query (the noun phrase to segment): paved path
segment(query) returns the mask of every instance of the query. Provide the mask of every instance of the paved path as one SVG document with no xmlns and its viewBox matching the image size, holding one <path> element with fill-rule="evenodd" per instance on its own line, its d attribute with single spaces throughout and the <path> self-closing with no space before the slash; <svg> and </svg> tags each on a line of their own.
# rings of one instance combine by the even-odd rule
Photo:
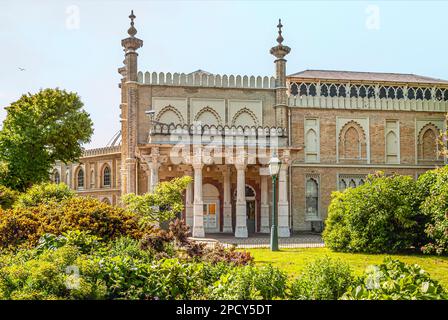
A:
<svg viewBox="0 0 448 320">
<path fill-rule="evenodd" d="M 205 242 L 212 246 L 218 242 L 222 244 L 226 247 L 233 246 L 240 248 L 264 248 L 269 247 L 270 241 L 270 234 L 259 234 L 253 235 L 247 238 L 236 238 L 231 234 L 220 233 L 218 234 L 207 234 L 205 238 L 191 238 L 198 241 Z M 324 247 L 324 243 L 320 235 L 321 234 L 303 233 L 297 233 L 288 238 L 279 238 L 279 248 L 301 248 Z"/>
</svg>

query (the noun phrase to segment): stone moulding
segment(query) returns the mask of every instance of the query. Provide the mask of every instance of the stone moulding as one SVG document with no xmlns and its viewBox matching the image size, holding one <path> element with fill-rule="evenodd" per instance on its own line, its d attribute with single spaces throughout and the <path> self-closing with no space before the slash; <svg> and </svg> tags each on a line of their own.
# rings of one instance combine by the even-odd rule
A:
<svg viewBox="0 0 448 320">
<path fill-rule="evenodd" d="M 251 126 L 253 127 L 245 126 L 227 126 L 203 125 L 173 124 L 175 123 L 167 124 L 158 124 L 160 123 L 154 125 L 151 131 L 152 135 L 159 134 L 188 135 L 196 134 L 205 135 L 212 135 L 235 136 L 270 136 L 287 137 L 287 131 L 285 128 L 277 127 L 273 127 Z"/>
</svg>

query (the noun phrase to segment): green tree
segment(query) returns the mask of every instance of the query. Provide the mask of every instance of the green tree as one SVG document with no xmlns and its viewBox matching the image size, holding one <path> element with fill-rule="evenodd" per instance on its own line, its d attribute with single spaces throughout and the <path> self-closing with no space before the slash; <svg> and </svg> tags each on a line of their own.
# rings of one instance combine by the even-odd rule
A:
<svg viewBox="0 0 448 320">
<path fill-rule="evenodd" d="M 35 94 L 26 94 L 6 108 L 7 115 L 0 133 L 0 162 L 6 163 L 7 168 L 2 168 L 0 176 L 0 183 L 14 189 L 23 191 L 35 183 L 47 181 L 51 167 L 57 161 L 68 162 L 77 161 L 82 154 L 82 144 L 89 142 L 93 131 L 93 124 L 88 113 L 82 109 L 83 104 L 77 94 L 58 89 L 44 89 Z"/>
<path fill-rule="evenodd" d="M 173 219 L 176 215 L 182 211 L 184 207 L 183 202 L 183 192 L 192 181 L 192 177 L 185 176 L 180 178 L 176 178 L 170 181 L 159 183 L 153 193 L 148 193 L 141 195 L 127 194 L 122 197 L 122 200 L 129 210 L 137 214 L 141 217 L 140 221 L 144 226 L 149 224 L 160 223 Z"/>
</svg>

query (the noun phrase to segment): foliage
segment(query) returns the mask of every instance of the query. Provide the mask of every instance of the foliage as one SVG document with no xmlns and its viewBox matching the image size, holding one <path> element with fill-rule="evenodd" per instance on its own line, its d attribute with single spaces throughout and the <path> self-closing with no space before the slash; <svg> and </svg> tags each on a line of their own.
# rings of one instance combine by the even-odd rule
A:
<svg viewBox="0 0 448 320">
<path fill-rule="evenodd" d="M 51 234 L 45 234 L 40 238 L 36 247 L 37 251 L 41 252 L 45 250 L 54 250 L 63 246 L 68 245 L 76 247 L 83 253 L 89 253 L 94 250 L 98 250 L 101 246 L 101 238 L 96 236 L 92 235 L 90 231 L 70 230 L 69 231 L 62 233 L 62 235 L 58 236 Z"/>
<path fill-rule="evenodd" d="M 378 253 L 385 252 L 396 252 L 418 246 L 424 240 L 424 223 L 420 223 L 425 219 L 419 211 L 420 200 L 417 193 L 416 184 L 412 177 L 395 175 L 387 176 L 380 172 L 374 175 L 369 175 L 365 184 L 356 188 L 349 188 L 342 192 L 334 192 L 328 210 L 329 214 L 323 236 L 326 245 L 330 248 L 337 251 Z"/>
<path fill-rule="evenodd" d="M 269 265 L 260 268 L 249 266 L 241 267 L 232 269 L 230 272 L 222 276 L 213 286 L 208 294 L 210 299 L 243 300 L 270 299 L 283 298 L 287 287 L 287 277 L 285 273 L 280 270 Z"/>
<path fill-rule="evenodd" d="M 365 274 L 361 279 L 359 285 L 351 287 L 347 291 L 341 298 L 345 300 L 425 300 L 448 299 L 448 294 L 437 281 L 431 279 L 428 273 L 423 270 L 419 265 L 409 265 L 397 260 L 386 258 L 382 264 L 378 266 L 374 266 L 366 270 Z"/>
<path fill-rule="evenodd" d="M 160 224 L 164 222 L 172 219 L 183 210 L 183 192 L 192 180 L 188 175 L 180 178 L 175 178 L 170 181 L 159 183 L 153 193 L 147 193 L 143 195 L 127 194 L 122 197 L 122 200 L 129 210 L 141 216 L 141 223 L 146 226 L 156 223 Z"/>
<path fill-rule="evenodd" d="M 0 215 L 0 246 L 5 247 L 16 247 L 21 245 L 32 246 L 36 244 L 41 236 L 48 233 L 58 236 L 70 230 L 90 231 L 92 235 L 100 237 L 106 240 L 124 235 L 128 235 L 135 238 L 140 238 L 143 232 L 138 225 L 138 217 L 131 213 L 123 209 L 109 205 L 93 198 L 85 197 L 76 197 L 67 199 L 60 202 L 54 202 L 44 203 L 34 207 L 28 207 L 24 208 L 20 207 L 4 211 Z"/>
<path fill-rule="evenodd" d="M 159 257 L 172 257 L 179 253 L 178 251 L 183 251 L 188 258 L 199 261 L 205 261 L 214 264 L 225 262 L 235 265 L 246 265 L 253 262 L 253 258 L 249 252 L 241 251 L 236 251 L 234 247 L 227 249 L 218 243 L 211 248 L 209 248 L 203 243 L 189 239 L 189 235 L 190 231 L 184 220 L 177 219 L 170 222 L 168 230 L 154 229 L 151 232 L 144 235 L 140 243 L 142 249 L 152 251 Z"/>
<path fill-rule="evenodd" d="M 304 270 L 300 276 L 294 281 L 292 282 L 290 290 L 292 299 L 309 300 L 331 300 L 338 299 L 347 289 L 355 281 L 349 265 L 339 260 L 334 260 L 327 256 L 325 256 L 314 260 L 306 265 Z"/>
<path fill-rule="evenodd" d="M 8 209 L 12 207 L 16 200 L 18 196 L 18 192 L 14 191 L 7 187 L 2 185 L 0 185 L 0 209 Z"/>
<path fill-rule="evenodd" d="M 191 262 L 175 259 L 167 259 L 155 260 L 144 251 L 139 249 L 136 241 L 128 238 L 121 238 L 102 244 L 100 249 L 90 250 L 80 250 L 93 242 L 87 233 L 75 235 L 65 235 L 66 238 L 78 239 L 78 245 L 71 245 L 68 240 L 62 246 L 37 249 L 22 249 L 13 254 L 6 254 L 0 255 L 0 299 L 189 299 L 205 297 L 206 289 L 212 286 L 221 276 L 229 271 L 228 265 Z"/>
<path fill-rule="evenodd" d="M 88 113 L 82 110 L 83 104 L 77 94 L 57 89 L 44 89 L 35 94 L 26 94 L 6 108 L 7 115 L 0 133 L 0 161 L 7 164 L 7 170 L 2 170 L 0 183 L 16 190 L 24 191 L 33 184 L 48 180 L 51 167 L 56 161 L 69 162 L 77 161 L 82 153 L 81 144 L 89 142 L 93 132 L 92 123 Z"/>
<path fill-rule="evenodd" d="M 430 171 L 420 176 L 418 180 L 418 185 L 420 185 L 421 189 L 426 188 L 428 195 L 421 205 L 421 209 L 428 219 L 425 231 L 428 238 L 427 242 L 422 248 L 423 252 L 427 253 L 446 254 L 448 253 L 448 166 Z"/>
<path fill-rule="evenodd" d="M 15 207 L 26 207 L 37 206 L 40 204 L 50 202 L 52 201 L 61 202 L 61 201 L 75 196 L 75 192 L 70 189 L 67 185 L 63 183 L 57 184 L 45 182 L 44 183 L 36 184 L 20 195 L 17 200 Z"/>
</svg>

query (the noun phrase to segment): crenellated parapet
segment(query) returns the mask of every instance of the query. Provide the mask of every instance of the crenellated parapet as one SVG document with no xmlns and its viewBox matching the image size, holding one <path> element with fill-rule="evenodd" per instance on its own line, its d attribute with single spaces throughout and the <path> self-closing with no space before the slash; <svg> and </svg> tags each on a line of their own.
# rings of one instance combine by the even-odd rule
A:
<svg viewBox="0 0 448 320">
<path fill-rule="evenodd" d="M 170 86 L 186 86 L 203 87 L 226 88 L 242 88 L 265 89 L 275 89 L 275 77 L 262 76 L 232 75 L 206 74 L 194 73 L 187 74 L 183 73 L 145 72 L 140 71 L 138 74 L 138 82 L 147 85 Z"/>
<path fill-rule="evenodd" d="M 95 156 L 112 154 L 121 152 L 121 146 L 119 145 L 115 146 L 105 147 L 90 149 L 84 150 L 82 157 L 88 157 Z"/>
</svg>

